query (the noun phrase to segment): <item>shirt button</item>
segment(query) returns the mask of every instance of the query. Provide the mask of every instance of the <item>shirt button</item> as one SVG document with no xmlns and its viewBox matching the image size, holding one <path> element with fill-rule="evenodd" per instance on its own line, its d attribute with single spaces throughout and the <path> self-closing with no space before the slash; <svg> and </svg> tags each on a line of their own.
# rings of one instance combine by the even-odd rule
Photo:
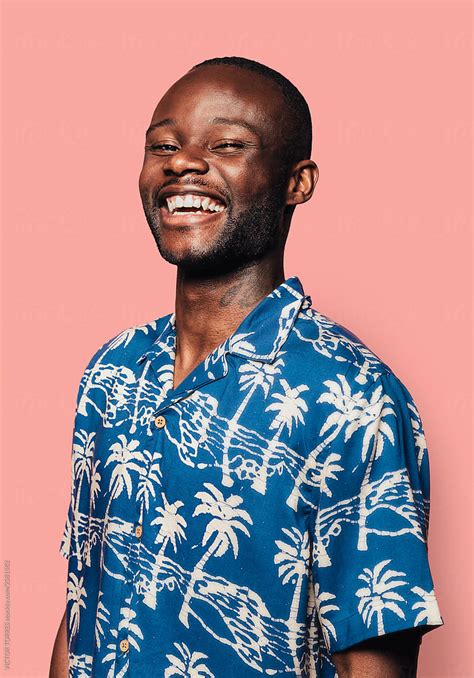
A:
<svg viewBox="0 0 474 678">
<path fill-rule="evenodd" d="M 158 428 L 162 428 L 165 426 L 166 422 L 165 416 L 159 415 L 155 418 L 155 426 Z"/>
<path fill-rule="evenodd" d="M 137 538 L 141 538 L 143 530 L 141 525 L 137 525 L 135 529 L 135 534 Z"/>
<path fill-rule="evenodd" d="M 129 648 L 129 641 L 126 639 L 124 639 L 120 641 L 120 645 L 119 646 L 121 651 L 123 652 L 127 652 Z"/>
</svg>

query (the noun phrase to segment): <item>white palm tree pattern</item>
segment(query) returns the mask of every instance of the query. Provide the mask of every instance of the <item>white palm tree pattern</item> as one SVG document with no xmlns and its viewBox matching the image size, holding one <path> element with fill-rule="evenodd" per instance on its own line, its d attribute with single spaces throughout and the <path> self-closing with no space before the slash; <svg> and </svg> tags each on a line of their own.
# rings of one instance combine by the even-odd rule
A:
<svg viewBox="0 0 474 678">
<path fill-rule="evenodd" d="M 214 678 L 214 674 L 209 669 L 203 661 L 203 659 L 208 659 L 206 654 L 199 652 L 191 652 L 185 643 L 175 643 L 174 644 L 180 656 L 169 654 L 167 655 L 170 665 L 165 669 L 164 676 L 166 678 L 176 677 L 189 678 Z"/>
<path fill-rule="evenodd" d="M 78 578 L 74 572 L 69 572 L 67 586 L 67 601 L 71 603 L 69 610 L 69 630 L 71 636 L 76 634 L 80 626 L 80 621 L 81 607 L 85 608 L 86 606 L 84 599 L 87 597 L 87 593 L 84 587 L 84 577 Z"/>
<path fill-rule="evenodd" d="M 406 586 L 407 582 L 404 579 L 407 573 L 390 569 L 382 571 L 392 560 L 388 559 L 378 563 L 373 569 L 365 568 L 358 578 L 364 581 L 366 586 L 356 590 L 356 596 L 360 598 L 358 608 L 366 625 L 370 627 L 373 616 L 376 618 L 378 635 L 382 635 L 384 631 L 383 615 L 385 610 L 389 610 L 404 621 L 405 617 L 403 610 L 398 603 L 406 603 L 406 601 L 395 589 L 402 586 Z"/>
<path fill-rule="evenodd" d="M 164 557 L 164 553 L 169 542 L 171 542 L 175 554 L 177 550 L 177 543 L 186 538 L 185 531 L 187 524 L 183 516 L 179 514 L 179 509 L 183 506 L 183 502 L 179 500 L 169 503 L 164 493 L 162 493 L 163 506 L 156 507 L 156 510 L 159 515 L 151 521 L 150 525 L 159 525 L 160 529 L 155 539 L 155 543 L 160 545 L 153 564 L 154 568 L 148 588 L 144 593 L 143 602 L 155 610 L 156 606 L 157 582 L 160 572 Z"/>
<path fill-rule="evenodd" d="M 266 399 L 274 382 L 276 375 L 280 373 L 280 365 L 283 365 L 283 360 L 280 358 L 271 364 L 266 364 L 244 363 L 239 369 L 240 375 L 239 381 L 240 391 L 248 391 L 228 423 L 226 437 L 223 443 L 222 458 L 223 456 L 222 467 L 222 484 L 226 486 L 232 486 L 233 482 L 229 472 L 229 461 L 228 452 L 233 436 L 233 434 L 244 411 L 254 395 L 257 388 L 261 388 Z"/>
<path fill-rule="evenodd" d="M 308 532 L 302 533 L 295 528 L 290 529 L 282 528 L 288 541 L 276 540 L 275 543 L 280 549 L 274 557 L 274 562 L 279 565 L 278 572 L 283 584 L 294 583 L 294 592 L 289 612 L 288 623 L 288 643 L 292 650 L 296 674 L 301 676 L 301 663 L 298 656 L 297 640 L 302 623 L 297 621 L 300 617 L 299 612 L 303 580 L 308 574 L 308 565 L 310 554 L 309 536 Z"/>
<path fill-rule="evenodd" d="M 193 593 L 193 589 L 204 568 L 209 556 L 222 557 L 231 546 L 235 559 L 238 555 L 238 530 L 250 537 L 250 534 L 244 522 L 252 524 L 252 520 L 245 510 L 237 508 L 243 501 L 239 495 L 232 495 L 225 499 L 221 491 L 210 483 L 203 483 L 207 490 L 198 492 L 195 496 L 201 501 L 195 509 L 192 515 L 193 517 L 203 514 L 208 514 L 213 517 L 209 522 L 203 535 L 201 546 L 205 547 L 212 537 L 214 538 L 194 568 L 182 605 L 179 615 L 179 619 L 185 626 L 189 627 L 188 615 L 191 610 L 189 603 Z"/>
<path fill-rule="evenodd" d="M 175 390 L 173 386 L 176 334 L 174 313 L 123 332 L 104 344 L 89 361 L 78 388 L 71 461 L 71 494 L 60 550 L 68 560 L 67 618 L 70 677 L 110 678 L 143 675 L 244 678 L 258 675 L 336 678 L 332 654 L 372 636 L 417 626 L 426 631 L 442 624 L 428 561 L 429 477 L 428 453 L 420 416 L 408 390 L 392 370 L 352 333 L 314 309 L 295 275 L 280 285 L 250 312 L 236 331 L 205 358 Z"/>
</svg>

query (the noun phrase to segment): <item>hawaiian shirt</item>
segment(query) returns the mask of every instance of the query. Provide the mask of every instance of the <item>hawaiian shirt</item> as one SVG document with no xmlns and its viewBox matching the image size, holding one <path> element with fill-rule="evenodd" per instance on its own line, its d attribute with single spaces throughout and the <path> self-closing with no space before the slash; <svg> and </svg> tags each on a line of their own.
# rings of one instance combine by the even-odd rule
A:
<svg viewBox="0 0 474 678">
<path fill-rule="evenodd" d="M 278 286 L 248 314 L 235 332 L 209 354 L 175 389 L 173 383 L 176 331 L 174 313 L 126 330 L 106 342 L 89 361 L 79 385 L 73 435 L 71 498 L 60 551 L 68 560 L 67 603 L 66 610 L 70 676 L 99 678 L 165 676 L 248 678 L 259 675 L 335 678 L 332 654 L 368 638 L 418 626 L 423 633 L 442 624 L 427 556 L 429 501 L 429 463 L 421 419 L 409 391 L 392 370 L 352 333 L 315 309 L 295 275 Z"/>
</svg>

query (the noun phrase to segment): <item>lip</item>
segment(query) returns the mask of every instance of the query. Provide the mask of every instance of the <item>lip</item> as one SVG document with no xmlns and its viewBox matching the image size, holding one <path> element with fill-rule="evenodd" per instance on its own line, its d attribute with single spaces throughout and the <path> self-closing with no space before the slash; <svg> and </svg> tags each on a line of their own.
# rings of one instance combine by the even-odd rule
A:
<svg viewBox="0 0 474 678">
<path fill-rule="evenodd" d="M 158 205 L 160 208 L 164 206 L 166 198 L 173 195 L 193 194 L 211 198 L 220 202 L 225 206 L 227 206 L 226 200 L 219 194 L 215 192 L 199 190 L 197 187 L 191 186 L 181 186 L 177 187 L 169 186 L 158 193 Z"/>
</svg>

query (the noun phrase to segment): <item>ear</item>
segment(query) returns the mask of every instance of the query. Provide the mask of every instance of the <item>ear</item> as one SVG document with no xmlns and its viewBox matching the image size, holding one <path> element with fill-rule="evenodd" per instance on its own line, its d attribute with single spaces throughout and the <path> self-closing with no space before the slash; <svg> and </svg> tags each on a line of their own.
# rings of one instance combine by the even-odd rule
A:
<svg viewBox="0 0 474 678">
<path fill-rule="evenodd" d="M 288 185 L 286 203 L 288 205 L 295 205 L 303 203 L 309 200 L 313 193 L 319 177 L 319 171 L 315 162 L 309 159 L 300 161 L 293 166 Z"/>
</svg>

